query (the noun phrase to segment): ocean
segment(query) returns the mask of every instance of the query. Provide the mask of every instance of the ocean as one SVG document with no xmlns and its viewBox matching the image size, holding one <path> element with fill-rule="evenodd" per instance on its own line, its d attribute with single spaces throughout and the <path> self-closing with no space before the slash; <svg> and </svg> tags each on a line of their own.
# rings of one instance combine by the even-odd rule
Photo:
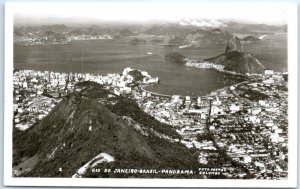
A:
<svg viewBox="0 0 300 189">
<path fill-rule="evenodd" d="M 67 45 L 36 45 L 30 46 L 14 45 L 14 69 L 22 69 L 45 70 L 61 72 L 81 72 L 97 74 L 116 73 L 120 73 L 124 68 L 129 67 L 146 71 L 152 76 L 160 78 L 160 84 L 150 86 L 146 89 L 158 93 L 171 95 L 175 94 L 182 95 L 199 96 L 206 95 L 215 90 L 239 82 L 236 80 L 228 78 L 225 74 L 214 70 L 206 69 L 199 69 L 185 66 L 184 64 L 169 62 L 164 59 L 165 55 L 169 53 L 176 52 L 180 53 L 191 59 L 201 59 L 215 56 L 224 52 L 225 45 L 216 45 L 206 46 L 196 49 L 180 49 L 174 46 L 162 46 L 158 44 L 148 42 L 146 43 L 131 44 L 128 40 L 88 40 L 84 41 L 72 41 L 72 43 Z M 287 55 L 286 40 L 282 39 L 282 35 L 274 39 L 259 43 L 245 44 L 244 48 L 245 52 L 251 53 L 260 60 L 268 68 L 278 71 L 287 71 Z"/>
</svg>

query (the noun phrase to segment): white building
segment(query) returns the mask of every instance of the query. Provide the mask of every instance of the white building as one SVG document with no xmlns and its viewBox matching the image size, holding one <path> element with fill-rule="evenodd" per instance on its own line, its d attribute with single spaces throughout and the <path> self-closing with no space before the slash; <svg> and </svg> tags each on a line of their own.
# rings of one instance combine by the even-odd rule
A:
<svg viewBox="0 0 300 189">
<path fill-rule="evenodd" d="M 275 143 L 277 143 L 284 142 L 284 138 L 280 137 L 278 133 L 272 133 L 270 136 L 270 142 Z"/>
<path fill-rule="evenodd" d="M 258 104 L 259 102 L 259 105 L 264 106 L 266 105 L 266 102 L 263 100 L 259 100 Z"/>
<path fill-rule="evenodd" d="M 212 132 L 216 131 L 215 130 L 215 125 L 214 127 L 213 125 L 209 127 L 209 130 Z"/>
<path fill-rule="evenodd" d="M 272 75 L 274 73 L 273 70 L 265 70 L 264 73 L 266 75 Z"/>
<path fill-rule="evenodd" d="M 240 107 L 235 104 L 231 104 L 229 108 L 231 112 L 235 112 L 240 110 Z"/>
<path fill-rule="evenodd" d="M 259 117 L 252 115 L 254 116 L 249 116 L 248 120 L 252 123 L 255 124 L 256 123 L 260 123 L 260 118 L 257 118 Z"/>
<path fill-rule="evenodd" d="M 256 115 L 260 113 L 261 112 L 261 108 L 253 108 L 252 110 L 251 108 L 251 113 L 254 115 Z"/>
<path fill-rule="evenodd" d="M 211 104 L 215 105 L 219 105 L 217 106 L 221 105 L 222 102 L 219 100 L 218 96 L 216 96 L 216 100 L 212 102 L 214 103 Z"/>
<path fill-rule="evenodd" d="M 142 97 L 146 97 L 147 96 L 147 92 L 143 91 L 142 93 Z"/>
<path fill-rule="evenodd" d="M 244 155 L 243 158 L 243 163 L 248 164 L 246 163 L 251 163 L 252 159 L 249 155 Z"/>
<path fill-rule="evenodd" d="M 197 100 L 197 104 L 200 105 L 201 103 L 201 97 L 198 97 Z"/>
<path fill-rule="evenodd" d="M 223 113 L 223 109 L 219 108 L 216 106 L 212 106 L 211 111 L 211 115 L 220 114 L 218 113 L 222 114 Z"/>
<path fill-rule="evenodd" d="M 27 88 L 28 87 L 27 82 L 23 82 L 22 84 L 23 88 Z"/>
<path fill-rule="evenodd" d="M 264 80 L 263 83 L 268 84 L 273 84 L 274 83 L 274 79 L 266 79 L 268 80 Z"/>
<path fill-rule="evenodd" d="M 179 95 L 173 95 L 171 99 L 172 104 L 173 103 L 177 103 L 179 101 L 180 97 Z"/>
</svg>

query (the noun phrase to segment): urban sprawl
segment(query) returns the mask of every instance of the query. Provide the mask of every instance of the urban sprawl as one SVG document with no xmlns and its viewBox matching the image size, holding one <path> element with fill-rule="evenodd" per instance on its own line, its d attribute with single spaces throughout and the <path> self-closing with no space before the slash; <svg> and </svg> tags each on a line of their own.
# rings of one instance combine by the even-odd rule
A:
<svg viewBox="0 0 300 189">
<path fill-rule="evenodd" d="M 180 142 L 189 148 L 196 148 L 199 155 L 198 160 L 201 165 L 210 165 L 222 152 L 233 161 L 218 162 L 222 165 L 217 167 L 228 171 L 221 173 L 228 178 L 243 178 L 250 173 L 255 179 L 286 179 L 288 170 L 288 116 L 287 112 L 288 106 L 287 75 L 283 73 L 266 70 L 264 74 L 247 75 L 249 79 L 241 83 L 214 91 L 209 95 L 196 97 L 175 95 L 171 96 L 158 94 L 147 91 L 145 87 L 159 82 L 159 78 L 151 77 L 146 71 L 139 71 L 143 77 L 137 85 L 133 85 L 134 77 L 129 73 L 134 70 L 126 67 L 121 74 L 94 75 L 86 73 L 60 73 L 48 71 L 20 70 L 14 70 L 14 126 L 21 130 L 25 130 L 37 123 L 47 115 L 61 100 L 67 94 L 75 91 L 76 82 L 85 81 L 93 81 L 103 85 L 108 90 L 116 95 L 125 95 L 135 100 L 143 110 L 161 122 L 166 123 L 174 127 L 183 138 L 179 140 L 166 136 L 161 136 L 173 142 Z M 190 66 L 201 68 L 213 68 L 211 64 L 198 65 L 190 62 Z M 139 128 L 138 124 L 124 116 L 135 128 Z M 233 164 L 243 168 L 235 170 Z M 218 67 L 215 69 L 223 69 Z"/>
</svg>

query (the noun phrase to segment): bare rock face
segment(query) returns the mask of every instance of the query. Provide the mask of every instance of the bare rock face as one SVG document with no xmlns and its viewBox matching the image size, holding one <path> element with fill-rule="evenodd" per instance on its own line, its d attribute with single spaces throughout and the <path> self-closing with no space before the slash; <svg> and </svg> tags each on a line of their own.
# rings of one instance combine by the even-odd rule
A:
<svg viewBox="0 0 300 189">
<path fill-rule="evenodd" d="M 225 55 L 228 52 L 236 51 L 239 52 L 243 52 L 243 50 L 240 40 L 237 36 L 233 36 L 227 44 L 226 50 L 225 51 Z"/>
<path fill-rule="evenodd" d="M 263 64 L 257 59 L 252 55 L 248 53 L 244 53 L 243 50 L 239 37 L 233 36 L 230 41 L 229 41 L 225 50 L 225 53 L 211 58 L 205 59 L 203 60 L 216 64 L 224 65 L 224 70 L 230 71 L 242 74 L 251 73 L 261 73 L 263 72 L 265 68 Z"/>
</svg>

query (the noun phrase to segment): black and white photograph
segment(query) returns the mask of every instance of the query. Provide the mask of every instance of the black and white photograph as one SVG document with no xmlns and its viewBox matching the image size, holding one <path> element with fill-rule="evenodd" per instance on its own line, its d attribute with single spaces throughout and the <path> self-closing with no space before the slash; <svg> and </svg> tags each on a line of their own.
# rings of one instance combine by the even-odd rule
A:
<svg viewBox="0 0 300 189">
<path fill-rule="evenodd" d="M 250 185 L 267 187 L 292 186 L 296 185 L 297 117 L 297 6 L 292 4 L 260 3 L 167 3 L 6 3 L 5 116 L 5 175 L 8 185 L 71 186 L 195 186 L 217 187 L 225 185 L 243 187 Z"/>
</svg>

